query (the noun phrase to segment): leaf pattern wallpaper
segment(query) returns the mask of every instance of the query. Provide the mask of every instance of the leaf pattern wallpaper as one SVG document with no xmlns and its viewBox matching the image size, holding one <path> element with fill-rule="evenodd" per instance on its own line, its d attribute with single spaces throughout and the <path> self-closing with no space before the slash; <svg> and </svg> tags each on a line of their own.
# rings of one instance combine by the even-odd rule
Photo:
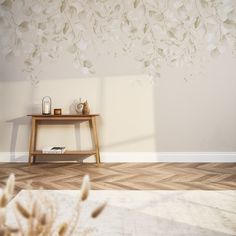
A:
<svg viewBox="0 0 236 236">
<path fill-rule="evenodd" d="M 23 61 L 23 70 L 35 84 L 39 81 L 39 72 L 45 64 L 58 59 L 62 51 L 66 51 L 70 54 L 73 61 L 73 65 L 85 74 L 92 74 L 96 73 L 93 60 L 89 57 L 88 50 L 98 54 L 102 44 L 105 52 L 108 45 L 114 45 L 112 55 L 123 54 L 132 55 L 144 72 L 152 78 L 160 77 L 160 71 L 163 64 L 178 66 L 195 63 L 195 59 L 207 55 L 214 57 L 229 49 L 235 52 L 236 42 L 236 0 L 109 0 L 1 0 L 0 5 L 0 46 L 2 55 L 9 61 L 13 58 L 19 56 Z"/>
</svg>

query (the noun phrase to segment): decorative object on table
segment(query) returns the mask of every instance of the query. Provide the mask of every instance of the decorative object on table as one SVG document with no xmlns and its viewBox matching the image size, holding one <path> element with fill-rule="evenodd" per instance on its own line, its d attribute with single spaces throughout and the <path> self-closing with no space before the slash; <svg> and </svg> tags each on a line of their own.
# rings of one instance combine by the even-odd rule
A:
<svg viewBox="0 0 236 236">
<path fill-rule="evenodd" d="M 75 109 L 78 114 L 82 114 L 83 112 L 84 103 L 82 103 L 82 99 L 80 97 L 79 101 L 80 102 L 75 105 Z"/>
<path fill-rule="evenodd" d="M 63 154 L 66 150 L 66 148 L 65 147 L 53 146 L 48 146 L 46 147 L 45 147 L 42 149 L 42 153 L 47 154 Z"/>
<path fill-rule="evenodd" d="M 51 101 L 51 97 L 49 96 L 45 96 L 44 98 L 43 96 L 42 103 L 42 114 L 45 115 L 51 115 L 51 106 L 52 102 Z"/>
<path fill-rule="evenodd" d="M 62 115 L 62 109 L 61 108 L 58 108 L 54 109 L 54 115 Z"/>
<path fill-rule="evenodd" d="M 83 115 L 88 115 L 90 112 L 90 108 L 88 103 L 87 100 L 83 103 L 83 110 L 82 111 Z"/>
</svg>

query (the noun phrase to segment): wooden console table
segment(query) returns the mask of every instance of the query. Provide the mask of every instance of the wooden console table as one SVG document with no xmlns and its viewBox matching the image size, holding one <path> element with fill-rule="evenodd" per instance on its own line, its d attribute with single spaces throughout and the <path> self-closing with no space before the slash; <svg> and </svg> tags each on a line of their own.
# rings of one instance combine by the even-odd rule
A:
<svg viewBox="0 0 236 236">
<path fill-rule="evenodd" d="M 100 115 L 98 114 L 92 114 L 88 115 L 57 115 L 59 116 L 51 115 L 29 115 L 27 116 L 31 116 L 31 134 L 30 138 L 29 155 L 29 159 L 28 161 L 31 166 L 31 163 L 35 163 L 36 156 L 49 155 L 81 155 L 85 156 L 95 155 L 96 159 L 96 163 L 99 165 L 100 161 L 99 140 L 98 139 L 96 123 L 96 117 Z M 56 123 L 65 124 L 69 122 L 78 122 L 81 121 L 88 121 L 89 123 L 92 136 L 94 142 L 95 148 L 94 150 L 84 151 L 78 151 L 80 150 L 73 151 L 69 151 L 69 150 L 64 153 L 60 154 L 46 154 L 44 153 L 40 150 L 36 150 L 37 136 L 38 124 L 41 123 L 45 122 Z"/>
</svg>

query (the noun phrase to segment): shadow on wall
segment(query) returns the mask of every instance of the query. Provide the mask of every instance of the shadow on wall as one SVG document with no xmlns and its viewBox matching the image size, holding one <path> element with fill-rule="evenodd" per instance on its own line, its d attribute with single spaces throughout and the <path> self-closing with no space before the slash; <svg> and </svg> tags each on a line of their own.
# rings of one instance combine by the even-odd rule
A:
<svg viewBox="0 0 236 236">
<path fill-rule="evenodd" d="M 153 134 L 148 134 L 130 139 L 125 139 L 125 136 L 122 141 L 117 141 L 119 142 L 112 143 L 105 145 L 100 145 L 101 150 L 102 149 L 114 147 L 118 147 L 122 146 L 126 144 L 131 144 L 138 143 L 145 140 L 154 139 L 155 141 L 155 151 L 159 150 L 158 149 L 158 146 L 156 141 L 157 127 L 155 123 L 154 126 L 155 128 Z M 99 99 L 99 110 L 101 114 L 105 114 L 105 105 L 106 95 L 105 97 L 106 91 L 105 81 L 104 77 L 100 77 L 99 89 L 98 93 Z M 157 114 L 157 86 L 155 85 L 153 85 L 153 102 L 154 116 L 154 120 L 156 120 Z M 99 126 L 102 126 L 103 124 L 103 120 L 101 116 L 100 119 L 98 121 Z M 100 131 L 102 134 L 103 129 L 101 129 Z"/>
<path fill-rule="evenodd" d="M 17 139 L 20 126 L 30 126 L 30 117 L 24 116 L 22 117 L 21 117 L 6 121 L 8 123 L 12 123 L 12 131 L 11 135 L 10 150 L 10 160 L 11 162 L 15 162 L 16 160 L 16 153 L 15 155 Z M 24 157 L 20 158 L 18 156 L 17 160 L 20 161 L 20 159 L 24 160 Z"/>
</svg>

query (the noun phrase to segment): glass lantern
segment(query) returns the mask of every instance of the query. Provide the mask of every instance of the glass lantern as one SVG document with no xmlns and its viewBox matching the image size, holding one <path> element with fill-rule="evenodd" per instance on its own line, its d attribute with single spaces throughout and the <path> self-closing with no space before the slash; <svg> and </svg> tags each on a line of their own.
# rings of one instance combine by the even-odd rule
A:
<svg viewBox="0 0 236 236">
<path fill-rule="evenodd" d="M 45 96 L 44 98 L 43 96 L 42 103 L 42 114 L 45 115 L 51 115 L 51 97 L 47 96 Z"/>
</svg>

